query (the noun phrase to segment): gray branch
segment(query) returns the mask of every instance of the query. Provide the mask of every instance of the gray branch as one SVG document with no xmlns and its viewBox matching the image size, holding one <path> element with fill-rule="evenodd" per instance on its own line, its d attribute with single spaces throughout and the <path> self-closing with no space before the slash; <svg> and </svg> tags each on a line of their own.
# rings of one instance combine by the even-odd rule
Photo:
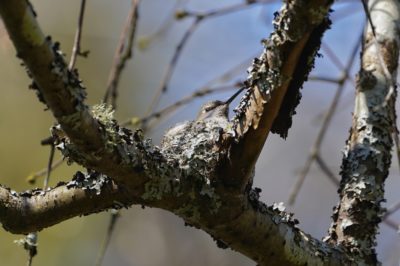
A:
<svg viewBox="0 0 400 266">
<path fill-rule="evenodd" d="M 398 1 L 384 0 L 369 1 L 370 22 L 366 32 L 361 59 L 361 68 L 358 75 L 355 106 L 351 131 L 345 150 L 342 166 L 342 179 L 339 190 L 340 196 L 340 201 L 334 213 L 334 222 L 330 231 L 330 242 L 347 247 L 359 261 L 363 261 L 367 265 L 375 265 L 377 261 L 375 250 L 377 229 L 384 212 L 381 203 L 384 199 L 384 183 L 389 171 L 391 160 L 391 151 L 393 144 L 391 134 L 396 131 L 394 110 L 395 106 L 395 86 L 400 43 L 399 28 L 400 5 Z"/>
</svg>

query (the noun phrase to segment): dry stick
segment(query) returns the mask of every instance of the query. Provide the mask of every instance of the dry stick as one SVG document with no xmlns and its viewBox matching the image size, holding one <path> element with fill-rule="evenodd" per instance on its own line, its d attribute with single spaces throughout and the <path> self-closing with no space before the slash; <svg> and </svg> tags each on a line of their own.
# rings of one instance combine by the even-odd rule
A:
<svg viewBox="0 0 400 266">
<path fill-rule="evenodd" d="M 104 240 L 100 249 L 100 251 L 96 260 L 95 266 L 99 266 L 101 265 L 104 258 L 105 253 L 110 242 L 112 234 L 113 234 L 117 221 L 120 216 L 120 211 L 118 210 L 111 210 L 110 220 L 108 226 L 107 232 Z"/>
<path fill-rule="evenodd" d="M 332 183 L 337 187 L 339 186 L 340 182 L 336 176 L 330 169 L 323 159 L 321 157 L 318 153 L 315 158 L 316 163 L 317 163 L 320 168 L 325 174 Z"/>
<path fill-rule="evenodd" d="M 28 176 L 27 180 L 30 184 L 34 184 L 38 178 L 43 177 L 41 176 L 47 175 L 48 171 L 48 166 L 44 168 L 29 176 Z M 63 160 L 65 159 L 61 158 L 60 159 L 56 161 L 52 164 L 50 169 L 53 170 L 57 168 L 59 166 L 65 161 Z"/>
<path fill-rule="evenodd" d="M 386 218 L 384 221 L 385 224 L 391 228 L 397 231 L 399 230 L 399 224 L 395 222 L 390 219 Z"/>
<path fill-rule="evenodd" d="M 179 12 L 178 15 L 179 19 L 187 17 L 194 17 L 193 21 L 189 28 L 187 29 L 182 38 L 176 47 L 172 58 L 170 62 L 167 67 L 166 71 L 158 89 L 153 97 L 152 101 L 147 110 L 146 115 L 147 116 L 153 112 L 157 107 L 160 101 L 161 97 L 168 89 L 168 85 L 172 77 L 174 70 L 182 52 L 183 48 L 187 43 L 187 42 L 200 23 L 202 21 L 207 18 L 219 16 L 224 15 L 241 10 L 254 4 L 262 4 L 270 2 L 269 0 L 262 0 L 256 1 L 242 3 L 218 9 L 203 13 L 184 11 Z"/>
<path fill-rule="evenodd" d="M 358 8 L 355 8 L 351 6 L 346 6 L 346 7 L 339 10 L 340 9 L 336 9 L 335 12 L 332 13 L 332 17 L 331 17 L 334 24 L 340 20 L 347 17 L 358 14 L 359 10 Z M 354 4 L 359 2 L 359 0 L 353 0 L 353 1 L 349 1 L 345 4 L 349 4 L 351 2 Z M 345 1 L 340 1 L 343 2 Z"/>
<path fill-rule="evenodd" d="M 324 43 L 323 42 L 321 47 L 331 60 L 336 67 L 340 70 L 343 70 L 345 67 L 340 60 L 336 55 L 334 52 L 327 44 Z"/>
<path fill-rule="evenodd" d="M 24 246 L 24 249 L 28 251 L 28 257 L 27 266 L 31 266 L 32 265 L 33 257 L 37 255 L 38 232 L 30 232 L 25 238 L 22 242 Z M 47 190 L 50 177 L 52 168 L 55 150 L 55 148 L 54 143 L 50 143 L 50 153 L 47 168 L 47 174 L 45 180 L 44 179 L 43 191 Z M 42 141 L 42 144 L 45 143 L 44 145 L 49 144 L 46 139 L 46 143 Z"/>
<path fill-rule="evenodd" d="M 320 147 L 328 127 L 335 111 L 341 95 L 343 91 L 344 85 L 349 76 L 349 73 L 352 66 L 361 41 L 359 40 L 353 49 L 350 59 L 347 64 L 346 68 L 343 71 L 342 76 L 339 80 L 337 89 L 331 104 L 325 116 L 325 118 L 318 134 L 309 154 L 306 162 L 289 197 L 288 201 L 290 205 L 293 205 L 298 194 L 302 186 L 311 166 L 312 162 L 316 159 L 319 154 Z M 362 36 L 359 39 L 361 40 Z"/>
<path fill-rule="evenodd" d="M 345 67 L 340 60 L 336 55 L 332 49 L 327 44 L 323 43 L 322 46 L 322 48 L 325 52 L 329 58 L 338 69 L 342 71 Z M 355 82 L 353 78 L 353 77 L 348 75 L 346 79 L 351 80 L 354 84 Z M 337 83 L 340 83 L 340 79 L 341 78 L 337 79 Z"/>
<path fill-rule="evenodd" d="M 382 219 L 386 219 L 387 218 L 394 213 L 400 209 L 400 201 L 387 208 L 387 209 L 385 213 L 382 217 Z"/>
<path fill-rule="evenodd" d="M 76 62 L 77 56 L 80 55 L 86 57 L 88 57 L 87 56 L 89 52 L 88 51 L 82 52 L 80 46 L 81 38 L 83 23 L 86 0 L 82 0 L 81 3 L 80 12 L 79 14 L 78 25 L 75 36 L 73 48 L 71 57 L 68 68 L 71 71 L 73 69 Z"/>
<path fill-rule="evenodd" d="M 250 1 L 245 1 L 244 3 L 240 3 L 225 7 L 220 8 L 213 10 L 205 12 L 200 12 L 182 11 L 177 14 L 182 15 L 184 16 L 182 17 L 196 17 L 196 18 L 200 17 L 205 18 L 215 16 L 219 16 L 228 14 L 233 12 L 240 11 L 253 5 L 262 4 L 267 4 L 273 2 L 272 0 L 254 0 Z"/>
<path fill-rule="evenodd" d="M 175 111 L 180 107 L 185 105 L 189 103 L 196 98 L 205 96 L 206 95 L 214 93 L 232 89 L 234 87 L 240 87 L 242 83 L 238 82 L 233 85 L 227 85 L 215 87 L 210 87 L 214 84 L 222 83 L 231 80 L 235 73 L 240 71 L 241 72 L 246 65 L 247 67 L 250 60 L 256 56 L 254 55 L 239 64 L 230 69 L 223 74 L 212 80 L 208 82 L 199 89 L 195 91 L 190 95 L 168 106 L 157 112 L 148 115 L 143 118 L 139 119 L 136 117 L 131 118 L 123 122 L 122 121 L 122 126 L 127 126 L 131 125 L 139 127 L 143 124 L 145 124 L 150 120 L 154 121 L 151 126 L 145 129 L 150 130 L 165 117 Z"/>
<path fill-rule="evenodd" d="M 37 256 L 37 240 L 38 240 L 37 236 L 37 232 L 33 232 L 35 233 L 29 233 L 25 238 L 23 241 L 24 249 L 28 251 L 29 257 L 28 256 L 27 266 L 31 266 L 32 264 L 33 258 L 36 254 Z"/>
<path fill-rule="evenodd" d="M 182 49 L 185 45 L 199 24 L 202 19 L 201 17 L 197 17 L 193 22 L 189 28 L 187 29 L 182 38 L 176 47 L 172 58 L 167 68 L 163 78 L 160 86 L 153 98 L 146 112 L 146 116 L 153 112 L 159 103 L 160 100 L 163 93 L 167 92 L 167 86 L 171 78 L 177 62 L 181 54 Z"/>
<path fill-rule="evenodd" d="M 388 208 L 385 213 L 382 217 L 383 222 L 388 226 L 393 229 L 397 231 L 399 230 L 399 224 L 388 217 L 400 209 L 400 202 L 397 202 Z"/>
<path fill-rule="evenodd" d="M 111 104 L 115 110 L 116 107 L 116 99 L 118 95 L 117 89 L 119 84 L 120 78 L 122 72 L 125 67 L 126 62 L 132 57 L 133 53 L 133 46 L 135 34 L 137 26 L 138 14 L 138 8 L 139 0 L 132 0 L 132 6 L 129 14 L 126 21 L 125 26 L 121 34 L 118 46 L 115 52 L 113 64 L 110 73 L 107 85 L 106 93 L 103 99 L 103 103 L 107 103 L 111 97 Z"/>
<path fill-rule="evenodd" d="M 43 189 L 45 192 L 48 187 L 48 184 L 50 179 L 50 175 L 52 170 L 52 166 L 54 157 L 55 150 L 55 146 L 53 143 L 51 146 L 50 154 L 48 162 L 46 178 L 44 180 L 44 187 Z"/>
<path fill-rule="evenodd" d="M 196 91 L 190 95 L 187 96 L 164 108 L 157 112 L 155 112 L 145 117 L 138 119 L 132 118 L 122 122 L 120 126 L 126 126 L 133 125 L 139 127 L 146 125 L 147 130 L 151 130 L 147 123 L 154 119 L 160 119 L 171 113 L 184 105 L 189 103 L 195 99 L 195 98 L 202 97 L 209 94 L 213 93 L 226 91 L 235 88 L 241 87 L 242 83 L 238 82 L 238 83 L 232 85 L 220 86 L 212 88 L 206 88 L 206 87 Z"/>
<path fill-rule="evenodd" d="M 338 84 L 340 80 L 341 79 L 328 77 L 318 76 L 311 76 L 307 79 L 310 81 L 318 81 L 330 83 Z"/>
<path fill-rule="evenodd" d="M 187 4 L 185 3 L 189 0 L 178 0 L 172 9 L 172 12 L 169 13 L 163 21 L 158 29 L 152 33 L 146 36 L 141 37 L 138 41 L 138 45 L 140 49 L 145 50 L 153 40 L 164 35 L 171 26 L 172 24 L 175 20 L 175 10 L 176 10 L 182 5 Z"/>
</svg>

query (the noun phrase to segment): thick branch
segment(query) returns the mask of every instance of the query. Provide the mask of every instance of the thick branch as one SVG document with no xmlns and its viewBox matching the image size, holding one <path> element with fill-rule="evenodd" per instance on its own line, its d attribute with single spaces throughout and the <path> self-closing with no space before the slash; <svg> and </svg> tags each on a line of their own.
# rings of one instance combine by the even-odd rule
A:
<svg viewBox="0 0 400 266">
<path fill-rule="evenodd" d="M 34 232 L 53 225 L 70 218 L 86 214 L 98 212 L 114 206 L 116 208 L 132 204 L 132 196 L 128 195 L 127 191 L 113 183 L 111 179 L 104 176 L 95 175 L 88 176 L 83 183 L 83 174 L 79 173 L 77 180 L 72 181 L 67 184 L 60 184 L 56 187 L 45 191 L 40 190 L 36 190 L 19 193 L 0 186 L 0 220 L 4 228 L 8 231 L 15 233 L 25 233 Z"/>
<path fill-rule="evenodd" d="M 218 222 L 207 217 L 197 221 L 185 220 L 189 223 L 204 230 L 214 237 L 221 246 L 228 245 L 232 248 L 255 260 L 261 265 L 349 265 L 350 260 L 340 249 L 334 248 L 315 239 L 299 230 L 294 224 L 298 223 L 288 214 L 281 211 L 279 206 L 268 207 L 258 201 L 257 192 L 252 191 L 250 199 L 243 198 L 239 201 L 244 203 L 242 212 L 238 216 L 221 220 L 221 216 L 229 217 L 231 202 L 227 202 L 215 216 Z M 58 186 L 45 192 L 39 190 L 17 193 L 0 186 L 0 219 L 5 229 L 14 233 L 26 233 L 39 230 L 75 216 L 102 211 L 111 207 L 116 208 L 127 207 L 134 203 L 145 203 L 143 199 L 137 198 L 128 193 L 129 189 L 115 185 L 112 180 L 102 175 L 94 174 L 84 176 L 79 172 L 73 181 Z M 184 216 L 198 208 L 199 201 L 188 204 L 180 202 L 180 214 Z M 155 205 L 164 205 L 164 201 L 162 200 Z"/>
<path fill-rule="evenodd" d="M 259 59 L 254 60 L 252 68 L 249 73 L 247 84 L 250 88 L 242 100 L 234 120 L 236 125 L 235 129 L 239 140 L 232 146 L 230 160 L 223 168 L 222 172 L 228 172 L 229 182 L 244 189 L 250 180 L 250 175 L 270 131 L 278 133 L 285 138 L 292 123 L 292 116 L 301 96 L 299 91 L 313 66 L 321 41 L 323 33 L 329 28 L 330 22 L 328 18 L 329 9 L 332 1 L 323 1 L 319 0 L 307 1 L 298 0 L 294 1 L 287 1 L 274 22 L 276 29 L 265 43 L 265 50 Z M 240 178 L 238 175 L 244 174 L 246 178 Z"/>
<path fill-rule="evenodd" d="M 17 56 L 23 60 L 34 81 L 32 88 L 36 89 L 40 99 L 48 106 L 70 140 L 76 147 L 76 151 L 73 156 L 75 161 L 83 163 L 86 167 L 94 169 L 113 177 L 116 181 L 143 182 L 141 178 L 132 178 L 133 173 L 138 173 L 134 168 L 135 164 L 123 162 L 126 154 L 122 154 L 119 146 L 107 145 L 112 137 L 107 133 L 93 116 L 84 102 L 86 93 L 76 73 L 69 71 L 57 43 L 52 43 L 51 38 L 44 36 L 36 20 L 34 12 L 28 1 L 21 0 L 17 1 L 0 1 L 0 14 L 17 51 Z"/>
<path fill-rule="evenodd" d="M 376 235 L 383 211 L 380 205 L 384 198 L 384 183 L 389 171 L 391 156 L 392 140 L 391 135 L 395 126 L 394 108 L 395 98 L 395 92 L 388 98 L 390 91 L 394 91 L 395 80 L 397 71 L 400 39 L 398 27 L 400 16 L 400 5 L 398 1 L 386 0 L 375 0 L 368 2 L 374 29 L 369 25 L 366 33 L 360 71 L 358 75 L 357 83 L 356 100 L 351 131 L 344 154 L 342 166 L 342 179 L 340 187 L 340 202 L 334 215 L 334 224 L 332 225 L 330 238 L 331 242 L 344 245 L 368 265 L 375 265 L 377 260 L 374 248 L 376 243 Z"/>
</svg>

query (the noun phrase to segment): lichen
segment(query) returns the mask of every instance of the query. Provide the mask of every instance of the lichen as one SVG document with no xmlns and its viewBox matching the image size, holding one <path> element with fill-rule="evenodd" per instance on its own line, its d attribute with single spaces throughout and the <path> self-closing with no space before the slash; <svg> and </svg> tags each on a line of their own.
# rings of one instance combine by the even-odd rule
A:
<svg viewBox="0 0 400 266">
<path fill-rule="evenodd" d="M 66 185 L 67 188 L 81 188 L 84 190 L 95 191 L 96 195 L 100 195 L 103 188 L 108 185 L 112 183 L 112 179 L 108 177 L 107 176 L 97 172 L 91 171 L 89 173 L 85 174 L 79 171 L 74 174 L 72 181 L 68 182 Z"/>
</svg>

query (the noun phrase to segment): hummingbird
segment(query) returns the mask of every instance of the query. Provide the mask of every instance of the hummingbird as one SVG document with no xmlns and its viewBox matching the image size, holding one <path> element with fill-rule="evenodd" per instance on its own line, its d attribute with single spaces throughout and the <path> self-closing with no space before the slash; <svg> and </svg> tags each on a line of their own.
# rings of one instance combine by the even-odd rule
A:
<svg viewBox="0 0 400 266">
<path fill-rule="evenodd" d="M 246 88 L 244 87 L 240 89 L 226 101 L 214 100 L 208 102 L 202 105 L 195 120 L 193 121 L 188 121 L 178 124 L 171 128 L 165 133 L 160 146 L 164 147 L 172 145 L 183 145 L 184 141 L 188 141 L 187 138 L 192 139 L 199 134 L 193 131 L 199 130 L 198 126 L 194 125 L 201 125 L 205 127 L 212 128 L 219 128 L 223 130 L 227 130 L 231 129 L 228 114 L 229 116 L 229 104 Z"/>
<path fill-rule="evenodd" d="M 206 119 L 217 118 L 224 118 L 228 120 L 229 109 L 229 105 L 245 88 L 246 87 L 242 87 L 236 92 L 230 98 L 225 101 L 213 100 L 206 103 L 201 107 L 196 119 L 196 121 L 202 121 Z"/>
<path fill-rule="evenodd" d="M 206 103 L 201 107 L 196 119 L 196 121 L 203 121 L 207 119 L 210 119 L 218 117 L 219 118 L 223 118 L 228 119 L 229 107 L 227 103 L 222 101 L 217 100 L 213 100 Z"/>
</svg>

